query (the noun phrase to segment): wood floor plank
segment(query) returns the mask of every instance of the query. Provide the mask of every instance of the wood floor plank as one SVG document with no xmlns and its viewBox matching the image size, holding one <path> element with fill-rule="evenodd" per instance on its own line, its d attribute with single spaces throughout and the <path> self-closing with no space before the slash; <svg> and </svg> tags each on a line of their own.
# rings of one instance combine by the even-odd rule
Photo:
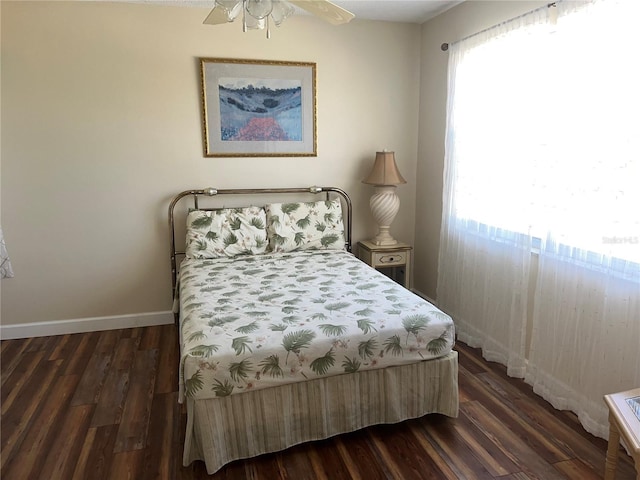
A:
<svg viewBox="0 0 640 480">
<path fill-rule="evenodd" d="M 478 377 L 484 374 L 472 375 L 462 366 L 459 370 L 459 382 L 467 391 L 472 392 L 473 397 L 489 408 L 493 415 L 500 419 L 500 423 L 508 426 L 505 430 L 512 432 L 525 442 L 531 448 L 541 456 L 550 464 L 570 458 L 570 454 L 561 445 L 555 444 L 551 438 L 542 431 L 537 429 L 531 424 L 530 419 L 523 417 L 519 411 L 504 401 L 490 388 L 482 381 Z"/>
<path fill-rule="evenodd" d="M 448 463 L 459 478 L 493 479 L 493 477 L 476 457 L 471 449 L 457 433 L 453 427 L 454 422 L 456 421 L 444 418 L 440 419 L 424 418 L 420 425 L 434 448 Z M 468 402 L 463 405 L 466 405 L 472 402 Z"/>
<path fill-rule="evenodd" d="M 179 364 L 177 331 L 174 325 L 163 325 L 161 328 L 161 346 L 159 350 L 158 371 L 163 373 L 161 375 L 157 375 L 156 380 L 155 391 L 159 394 L 169 393 L 177 390 L 179 382 L 178 374 L 179 370 L 175 366 Z"/>
<path fill-rule="evenodd" d="M 158 354 L 158 350 L 137 350 L 130 378 L 130 384 L 119 428 L 114 452 L 123 452 L 142 449 L 146 446 L 146 441 L 154 389 Z"/>
<path fill-rule="evenodd" d="M 309 451 L 311 462 L 318 478 L 326 478 L 330 480 L 350 480 L 349 471 L 342 458 L 336 448 L 333 439 L 314 442 L 314 448 Z"/>
<path fill-rule="evenodd" d="M 502 479 L 507 480 L 602 479 L 607 442 L 585 432 L 574 414 L 555 410 L 521 380 L 509 378 L 503 366 L 483 360 L 479 350 L 458 342 L 459 362 L 460 414 L 455 420 L 441 415 L 429 415 L 397 424 L 372 427 L 320 441 L 302 444 L 284 451 L 230 463 L 212 476 L 207 474 L 203 461 L 181 466 L 186 424 L 186 406 L 177 402 L 179 350 L 175 325 L 160 326 L 20 340 L 2 340 L 0 351 L 2 382 L 0 477 L 4 479 L 55 478 L 79 480 L 132 479 L 206 480 L 349 479 L 374 480 L 381 479 Z M 631 458 L 621 453 L 616 480 L 636 480 Z"/>
<path fill-rule="evenodd" d="M 241 478 L 247 479 L 252 478 L 252 470 L 250 466 L 251 461 L 234 461 L 227 465 L 220 471 L 216 473 L 216 480 L 229 480 Z M 196 478 L 209 478 L 205 471 L 204 477 L 201 477 L 202 473 L 197 471 L 196 470 L 195 475 Z M 274 458 L 273 462 L 278 466 L 277 458 Z M 273 477 L 277 479 L 282 477 Z M 278 476 L 279 474 L 279 468 L 278 471 Z"/>
<path fill-rule="evenodd" d="M 393 425 L 382 425 L 370 428 L 369 432 L 378 450 L 387 463 L 391 464 L 394 468 L 392 473 L 394 478 L 413 479 L 418 480 L 428 478 L 438 479 L 446 475 L 440 470 L 438 464 L 425 455 L 420 443 L 409 429 L 398 429 Z"/>
<path fill-rule="evenodd" d="M 459 402 L 462 403 L 473 400 L 473 398 L 463 387 L 462 389 L 459 385 Z"/>
<path fill-rule="evenodd" d="M 134 338 L 121 338 L 118 342 L 113 359 L 110 365 L 102 387 L 99 396 L 94 414 L 91 423 L 92 427 L 116 424 L 120 423 L 121 418 L 129 386 L 130 374 L 138 345 L 138 341 Z"/>
<path fill-rule="evenodd" d="M 453 424 L 453 427 L 462 440 L 467 444 L 476 457 L 492 476 L 498 477 L 517 472 L 521 469 L 501 450 L 482 432 L 468 418 L 464 412 L 461 412 L 459 416 Z"/>
<path fill-rule="evenodd" d="M 518 473 L 511 474 L 506 476 L 500 477 L 499 476 L 500 480 L 534 480 L 526 474 L 522 472 L 518 472 Z M 574 479 L 577 480 L 579 479 Z"/>
<path fill-rule="evenodd" d="M 354 462 L 349 452 L 344 444 L 338 436 L 332 441 L 335 445 L 337 453 L 339 454 L 348 472 L 349 478 L 354 479 L 360 480 L 363 478 L 358 467 L 356 462 Z"/>
<path fill-rule="evenodd" d="M 90 474 L 89 458 L 91 453 L 91 449 L 96 439 L 97 428 L 88 428 L 87 433 L 84 439 L 83 445 L 78 457 L 76 465 L 74 469 L 72 480 L 80 480 L 83 478 L 89 478 Z M 95 476 L 91 476 L 91 478 L 96 478 Z"/>
<path fill-rule="evenodd" d="M 64 375 L 82 375 L 86 368 L 99 340 L 100 336 L 99 332 L 91 332 L 89 333 L 80 335 L 80 340 L 74 352 L 70 352 L 66 363 L 64 366 Z"/>
<path fill-rule="evenodd" d="M 162 418 L 168 420 L 163 422 L 150 422 L 146 452 L 144 463 L 144 469 L 143 478 L 147 479 L 160 478 L 176 478 L 175 463 L 172 461 L 174 432 L 174 428 L 179 427 L 176 423 L 170 420 L 175 418 L 178 410 L 177 395 L 174 391 L 173 393 L 158 395 L 154 396 L 151 408 L 150 418 Z"/>
<path fill-rule="evenodd" d="M 385 463 L 380 461 L 376 452 L 370 443 L 369 436 L 366 431 L 362 430 L 341 436 L 335 437 L 335 442 L 339 452 L 349 471 L 351 477 L 355 479 L 372 480 L 379 480 L 393 478 L 392 471 Z"/>
<path fill-rule="evenodd" d="M 545 459 L 540 456 L 525 442 L 511 430 L 503 425 L 497 417 L 496 417 L 479 402 L 473 401 L 461 405 L 461 409 L 473 423 L 486 433 L 501 450 L 510 457 L 511 461 L 520 466 L 522 471 L 532 478 L 536 478 L 542 480 L 560 480 L 564 478 Z"/>
<path fill-rule="evenodd" d="M 602 472 L 595 470 L 592 466 L 588 465 L 579 459 L 573 459 L 556 463 L 554 467 L 568 478 L 572 479 L 589 480 L 599 480 L 602 476 Z"/>
<path fill-rule="evenodd" d="M 262 455 L 254 459 L 250 459 L 245 462 L 236 462 L 240 464 L 244 463 L 246 468 L 245 472 L 247 479 L 254 480 L 282 480 L 282 476 L 275 455 Z M 234 472 L 228 470 L 224 473 L 231 480 L 233 480 Z"/>
<path fill-rule="evenodd" d="M 37 374 L 31 375 L 25 387 L 22 391 L 22 401 L 14 403 L 12 407 L 2 414 L 2 428 L 0 432 L 1 444 L 0 453 L 0 466 L 3 470 L 6 463 L 12 456 L 14 448 L 20 445 L 27 430 L 34 420 L 35 414 L 41 407 L 54 380 L 62 361 L 42 362 L 38 369 Z"/>
<path fill-rule="evenodd" d="M 2 348 L 0 355 L 0 385 L 4 386 L 5 381 L 9 378 L 11 373 L 20 363 L 24 353 L 31 340 L 32 339 L 18 339 L 14 340 L 4 340 L 1 342 Z"/>
<path fill-rule="evenodd" d="M 559 422 L 557 417 L 545 409 L 538 408 L 536 401 L 521 393 L 512 383 L 501 381 L 496 374 L 482 374 L 477 377 L 487 384 L 493 386 L 494 391 L 502 390 L 500 397 L 505 405 L 510 405 L 536 432 L 542 432 L 546 439 L 556 447 L 558 451 L 562 451 L 564 455 L 557 460 L 560 461 L 577 456 L 593 466 L 597 466 L 600 461 L 598 447 L 586 440 L 574 439 L 574 442 L 568 439 L 573 436 L 571 428 L 563 422 Z M 550 460 L 555 463 L 554 459 Z"/>
<path fill-rule="evenodd" d="M 162 326 L 151 326 L 143 329 L 140 335 L 139 350 L 159 349 L 160 348 L 162 332 Z"/>
<path fill-rule="evenodd" d="M 63 480 L 69 479 L 73 475 L 89 426 L 90 419 L 95 405 L 81 405 L 79 406 L 71 407 L 67 410 L 67 414 L 55 441 L 49 450 L 41 470 L 46 477 L 52 480 L 56 479 Z"/>
<path fill-rule="evenodd" d="M 124 336 L 132 336 L 127 333 L 129 329 L 124 330 L 109 330 L 98 332 L 99 338 L 95 349 L 95 353 L 102 354 L 108 353 L 112 353 L 120 338 Z"/>
<path fill-rule="evenodd" d="M 597 450 L 597 452 L 606 451 L 607 447 L 607 440 L 595 437 L 582 428 L 577 416 L 573 412 L 565 411 L 558 411 L 553 408 L 552 412 L 558 412 L 560 417 L 563 418 L 564 422 L 581 440 L 571 436 L 567 443 L 571 446 L 576 442 L 578 446 L 584 441 L 594 446 Z M 636 471 L 632 458 L 624 452 L 620 457 L 618 464 L 617 474 L 619 478 L 634 478 Z M 597 472 L 603 464 L 598 460 L 599 454 L 589 454 L 589 462 Z M 579 448 L 574 448 L 576 452 L 579 452 Z M 576 457 L 581 454 L 576 453 Z"/>
<path fill-rule="evenodd" d="M 458 351 L 459 359 L 464 359 L 463 363 L 468 372 L 475 375 L 488 372 L 489 367 L 488 363 L 483 359 L 480 349 L 475 349 L 461 342 L 457 341 L 454 348 Z"/>
<path fill-rule="evenodd" d="M 19 365 L 14 368 L 8 376 L 8 378 L 0 393 L 0 400 L 1 404 L 0 411 L 3 416 L 8 411 L 16 400 L 22 396 L 21 392 L 30 378 L 32 373 L 44 358 L 44 352 L 29 352 L 22 355 Z"/>
<path fill-rule="evenodd" d="M 315 477 L 318 480 L 323 480 L 345 478 L 346 470 L 343 464 L 342 469 L 339 463 L 335 464 L 325 464 L 319 455 L 317 448 L 306 451 Z M 325 467 L 329 467 L 329 469 L 333 470 L 330 474 Z M 341 462 L 340 458 L 337 459 Z"/>
<path fill-rule="evenodd" d="M 419 427 L 419 421 L 407 422 L 407 425 L 422 448 L 426 452 L 424 456 L 434 463 L 435 467 L 432 471 L 437 474 L 439 479 L 446 480 L 457 480 L 459 477 L 452 469 L 446 459 L 435 450 L 433 446 L 427 438 L 423 429 Z M 432 476 L 430 473 L 427 478 Z"/>
<path fill-rule="evenodd" d="M 36 352 L 40 351 L 45 352 L 48 354 L 51 350 L 53 346 L 57 343 L 60 337 L 58 336 L 51 336 L 47 337 L 38 337 L 32 338 L 24 352 Z"/>
<path fill-rule="evenodd" d="M 586 432 L 573 412 L 556 410 L 547 402 L 539 396 L 533 393 L 532 387 L 520 379 L 506 377 L 506 367 L 494 362 L 485 362 L 486 370 L 473 376 L 479 381 L 487 385 L 490 396 L 494 403 L 486 406 L 496 414 L 500 413 L 495 409 L 498 404 L 508 412 L 517 412 L 521 424 L 531 425 L 534 435 L 522 434 L 531 446 L 539 445 L 553 445 L 550 450 L 537 450 L 551 463 L 577 457 L 590 465 L 596 471 L 603 466 L 602 452 L 606 450 L 607 442 Z M 476 364 L 483 361 L 479 349 L 474 349 L 462 343 L 457 343 L 463 371 L 470 362 Z M 635 472 L 632 459 L 625 454 L 620 460 L 618 470 L 622 478 L 632 478 Z M 475 390 L 470 395 L 477 397 L 479 391 Z M 460 383 L 464 385 L 464 371 Z M 542 438 L 542 444 L 537 440 Z"/>
<path fill-rule="evenodd" d="M 380 458 L 384 461 L 385 469 L 390 472 L 392 478 L 403 478 L 402 472 L 403 468 L 403 465 L 397 463 L 393 457 L 393 453 L 387 449 L 384 441 L 372 430 L 368 430 L 367 433 L 375 450 L 374 456 Z"/>
<path fill-rule="evenodd" d="M 142 450 L 132 450 L 128 451 L 122 451 L 114 454 L 112 460 L 108 477 L 109 480 L 139 480 L 141 477 L 141 473 L 143 466 L 145 452 Z"/>
<path fill-rule="evenodd" d="M 78 378 L 74 376 L 62 377 L 53 384 L 42 405 L 32 416 L 29 426 L 22 439 L 16 446 L 16 451 L 6 465 L 4 471 L 6 475 L 16 478 L 26 478 L 37 475 L 42 465 L 42 460 L 58 438 L 60 425 L 65 415 L 69 400 L 78 383 Z"/>
<path fill-rule="evenodd" d="M 73 476 L 73 480 L 83 480 L 87 479 L 96 480 L 104 480 L 108 478 L 113 456 L 113 450 L 116 440 L 118 425 L 107 425 L 107 426 L 88 428 L 83 447 L 79 455 L 78 460 Z"/>
<path fill-rule="evenodd" d="M 304 446 L 296 446 L 289 449 L 285 452 L 276 453 L 276 458 L 283 480 L 315 480 L 315 477 L 312 465 L 305 451 L 306 450 Z"/>
<path fill-rule="evenodd" d="M 91 357 L 81 378 L 79 386 L 72 400 L 72 406 L 88 404 L 95 404 L 98 400 L 107 374 L 113 358 L 114 352 L 102 353 L 96 351 Z"/>
<path fill-rule="evenodd" d="M 56 341 L 52 351 L 47 360 L 67 359 L 69 351 L 74 351 L 77 345 L 73 345 L 74 339 L 77 343 L 82 335 L 77 335 L 65 334 L 67 335 L 57 336 Z"/>
<path fill-rule="evenodd" d="M 99 333 L 99 337 L 94 350 L 85 369 L 78 388 L 72 400 L 72 406 L 87 404 L 94 404 L 97 402 L 114 355 L 116 346 L 120 338 L 124 332 L 120 330 L 108 330 Z"/>
</svg>

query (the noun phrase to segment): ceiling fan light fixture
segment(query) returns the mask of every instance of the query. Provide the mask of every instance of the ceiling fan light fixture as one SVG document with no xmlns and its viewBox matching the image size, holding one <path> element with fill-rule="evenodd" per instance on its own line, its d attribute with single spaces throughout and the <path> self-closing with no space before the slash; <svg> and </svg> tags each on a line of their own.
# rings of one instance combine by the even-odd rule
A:
<svg viewBox="0 0 640 480">
<path fill-rule="evenodd" d="M 215 2 L 216 6 L 224 10 L 226 14 L 228 22 L 233 22 L 237 17 L 242 10 L 243 2 L 242 0 L 216 0 Z"/>
<path fill-rule="evenodd" d="M 245 11 L 244 20 L 244 25 L 245 29 L 257 30 L 261 30 L 266 28 L 267 24 L 267 18 L 255 18 L 249 13 Z"/>
<path fill-rule="evenodd" d="M 272 0 L 273 10 L 272 8 L 271 17 L 275 25 L 278 27 L 282 24 L 282 22 L 292 15 L 295 11 L 295 9 L 292 5 L 285 1 L 281 0 Z"/>
<path fill-rule="evenodd" d="M 258 20 L 262 20 L 266 18 L 272 11 L 273 7 L 272 0 L 246 0 L 246 11 L 254 18 Z"/>
<path fill-rule="evenodd" d="M 270 38 L 270 24 L 274 23 L 277 27 L 281 25 L 283 21 L 295 12 L 294 7 L 298 7 L 335 25 L 347 23 L 355 16 L 351 13 L 328 0 L 215 0 L 215 6 L 202 23 L 210 25 L 216 25 L 234 21 L 242 11 L 242 23 L 244 33 L 249 29 L 267 29 L 267 38 Z"/>
</svg>

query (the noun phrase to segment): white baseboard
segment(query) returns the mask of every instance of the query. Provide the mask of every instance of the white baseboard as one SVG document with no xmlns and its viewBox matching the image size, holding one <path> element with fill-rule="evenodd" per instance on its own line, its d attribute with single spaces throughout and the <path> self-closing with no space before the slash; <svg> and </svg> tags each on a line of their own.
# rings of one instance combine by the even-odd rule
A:
<svg viewBox="0 0 640 480">
<path fill-rule="evenodd" d="M 174 323 L 173 313 L 169 311 L 158 312 L 87 318 L 18 324 L 0 325 L 0 340 L 60 335 L 98 331 L 161 325 Z"/>
</svg>

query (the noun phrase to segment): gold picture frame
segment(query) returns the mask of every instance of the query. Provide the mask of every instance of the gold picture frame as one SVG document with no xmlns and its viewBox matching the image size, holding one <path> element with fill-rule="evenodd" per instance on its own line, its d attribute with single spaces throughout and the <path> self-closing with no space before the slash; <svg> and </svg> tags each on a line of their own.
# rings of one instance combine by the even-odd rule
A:
<svg viewBox="0 0 640 480">
<path fill-rule="evenodd" d="M 309 62 L 271 61 L 202 57 L 200 61 L 204 147 L 204 156 L 209 157 L 260 157 L 317 156 L 316 105 L 316 64 Z"/>
</svg>

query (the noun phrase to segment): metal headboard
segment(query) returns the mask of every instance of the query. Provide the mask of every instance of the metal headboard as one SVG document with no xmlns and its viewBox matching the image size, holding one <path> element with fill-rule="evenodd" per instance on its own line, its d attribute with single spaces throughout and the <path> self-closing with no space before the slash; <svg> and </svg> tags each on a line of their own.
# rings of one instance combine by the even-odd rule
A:
<svg viewBox="0 0 640 480">
<path fill-rule="evenodd" d="M 171 261 L 172 291 L 174 295 L 177 281 L 177 256 L 186 254 L 185 252 L 176 250 L 176 237 L 174 213 L 175 207 L 183 197 L 193 196 L 193 209 L 199 209 L 198 200 L 198 196 L 209 197 L 221 195 L 251 195 L 256 194 L 260 195 L 277 194 L 313 194 L 326 193 L 326 199 L 329 200 L 331 193 L 335 193 L 341 197 L 346 207 L 346 215 L 343 209 L 343 219 L 345 223 L 345 247 L 347 251 L 351 252 L 352 248 L 352 243 L 351 239 L 352 231 L 352 208 L 351 199 L 345 191 L 335 187 L 321 187 L 313 186 L 305 188 L 281 188 L 259 189 L 223 189 L 207 188 L 200 190 L 189 190 L 181 192 L 173 198 L 169 206 L 169 220 L 171 240 Z"/>
</svg>

